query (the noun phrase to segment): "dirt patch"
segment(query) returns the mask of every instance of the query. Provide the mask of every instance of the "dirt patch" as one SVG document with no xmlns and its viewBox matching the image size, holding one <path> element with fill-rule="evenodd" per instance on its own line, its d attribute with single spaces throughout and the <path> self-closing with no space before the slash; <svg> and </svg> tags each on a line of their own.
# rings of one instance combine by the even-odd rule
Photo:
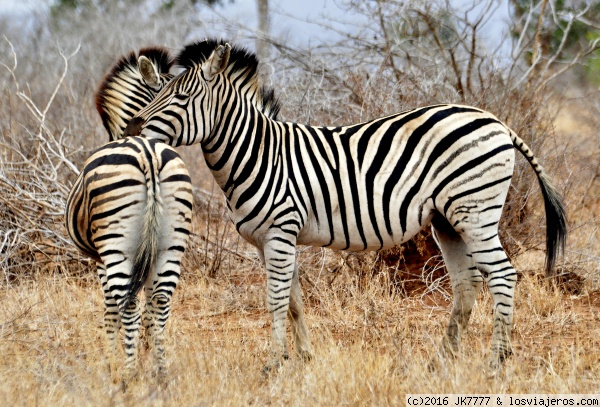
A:
<svg viewBox="0 0 600 407">
<path fill-rule="evenodd" d="M 445 278 L 447 274 L 445 267 L 436 267 L 435 264 L 439 262 L 431 259 L 437 258 L 441 259 L 439 250 L 429 230 L 420 232 L 416 237 L 401 245 L 380 252 L 373 269 L 375 272 L 386 273 L 394 289 L 406 296 L 420 295 L 431 289 L 432 283 L 440 284 L 447 290 L 450 286 L 449 279 Z"/>
</svg>

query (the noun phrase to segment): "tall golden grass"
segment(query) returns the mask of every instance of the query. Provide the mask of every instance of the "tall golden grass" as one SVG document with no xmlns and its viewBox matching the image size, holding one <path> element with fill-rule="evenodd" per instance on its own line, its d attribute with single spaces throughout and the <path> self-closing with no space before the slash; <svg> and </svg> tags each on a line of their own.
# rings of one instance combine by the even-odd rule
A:
<svg viewBox="0 0 600 407">
<path fill-rule="evenodd" d="M 441 298 L 404 298 L 387 292 L 377 283 L 359 289 L 356 279 L 347 277 L 341 287 L 318 289 L 319 306 L 306 309 L 315 347 L 315 359 L 307 364 L 293 357 L 280 370 L 265 377 L 261 370 L 268 358 L 269 324 L 263 301 L 264 285 L 261 281 L 245 281 L 242 287 L 235 278 L 184 278 L 174 300 L 172 317 L 167 329 L 168 380 L 162 388 L 152 376 L 147 351 L 142 353 L 141 372 L 123 393 L 120 383 L 112 381 L 108 371 L 102 328 L 102 300 L 98 283 L 92 278 L 68 278 L 46 275 L 3 291 L 0 298 L 0 353 L 0 398 L 8 405 L 281 405 L 402 405 L 405 393 L 596 393 L 600 382 L 600 295 L 571 297 L 532 278 L 524 278 L 518 285 L 514 339 L 515 354 L 496 375 L 486 372 L 486 353 L 491 331 L 491 300 L 485 291 L 479 298 L 460 355 L 432 373 L 426 365 L 434 357 L 448 318 L 449 303 Z M 311 278 L 318 278 L 314 271 L 309 271 Z"/>
</svg>

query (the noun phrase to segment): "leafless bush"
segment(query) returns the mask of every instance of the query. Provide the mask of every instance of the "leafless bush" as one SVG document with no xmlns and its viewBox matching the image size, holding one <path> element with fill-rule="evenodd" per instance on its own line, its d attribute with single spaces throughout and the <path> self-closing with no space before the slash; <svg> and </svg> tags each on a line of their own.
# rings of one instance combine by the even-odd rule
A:
<svg viewBox="0 0 600 407">
<path fill-rule="evenodd" d="M 20 102 L 30 116 L 30 123 L 36 123 L 35 127 L 19 125 L 20 131 L 3 133 L 0 145 L 2 156 L 0 163 L 0 183 L 2 190 L 0 197 L 0 211 L 3 215 L 0 219 L 0 267 L 3 271 L 3 280 L 6 284 L 17 277 L 30 273 L 35 270 L 59 269 L 66 272 L 65 266 L 73 259 L 80 259 L 77 251 L 67 239 L 64 229 L 59 227 L 63 222 L 65 203 L 69 190 L 64 181 L 67 173 L 78 173 L 77 167 L 71 160 L 72 153 L 64 144 L 64 130 L 57 134 L 48 126 L 48 113 L 68 72 L 69 62 L 77 51 L 69 55 L 60 54 L 63 61 L 63 70 L 49 98 L 42 108 L 27 93 L 22 91 L 16 76 L 18 65 L 17 55 L 13 53 L 13 66 L 2 64 L 13 79 L 14 91 L 10 98 Z"/>
</svg>

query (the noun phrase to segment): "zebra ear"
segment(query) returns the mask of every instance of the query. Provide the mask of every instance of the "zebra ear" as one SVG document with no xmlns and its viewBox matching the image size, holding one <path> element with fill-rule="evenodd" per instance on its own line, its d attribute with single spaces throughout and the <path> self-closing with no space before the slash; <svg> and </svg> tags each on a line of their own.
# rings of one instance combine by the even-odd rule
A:
<svg viewBox="0 0 600 407">
<path fill-rule="evenodd" d="M 202 67 L 203 72 L 205 80 L 210 80 L 216 75 L 222 72 L 227 66 L 230 57 L 231 47 L 229 43 L 218 46 L 207 60 Z"/>
<path fill-rule="evenodd" d="M 160 90 L 160 77 L 155 65 L 153 64 L 151 60 L 144 56 L 140 56 L 138 59 L 138 68 L 146 84 L 156 90 Z"/>
</svg>

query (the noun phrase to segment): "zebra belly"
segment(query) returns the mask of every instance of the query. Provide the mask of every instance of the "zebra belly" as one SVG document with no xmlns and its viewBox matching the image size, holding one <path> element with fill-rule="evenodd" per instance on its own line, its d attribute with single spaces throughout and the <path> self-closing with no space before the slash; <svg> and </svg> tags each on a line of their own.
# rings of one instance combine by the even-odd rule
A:
<svg viewBox="0 0 600 407">
<path fill-rule="evenodd" d="M 299 234 L 297 244 L 319 247 L 325 247 L 338 250 L 359 251 L 374 251 L 393 247 L 409 240 L 421 230 L 430 224 L 434 211 L 431 201 L 423 205 L 417 205 L 409 210 L 406 226 L 403 230 L 399 220 L 399 216 L 392 216 L 390 222 L 392 233 L 388 233 L 385 220 L 381 216 L 375 217 L 375 225 L 369 217 L 360 217 L 355 216 L 342 218 L 337 212 L 330 222 L 318 222 L 314 216 L 310 217 Z M 369 209 L 365 207 L 360 213 L 366 213 Z M 399 207 L 392 212 L 399 213 Z"/>
</svg>

